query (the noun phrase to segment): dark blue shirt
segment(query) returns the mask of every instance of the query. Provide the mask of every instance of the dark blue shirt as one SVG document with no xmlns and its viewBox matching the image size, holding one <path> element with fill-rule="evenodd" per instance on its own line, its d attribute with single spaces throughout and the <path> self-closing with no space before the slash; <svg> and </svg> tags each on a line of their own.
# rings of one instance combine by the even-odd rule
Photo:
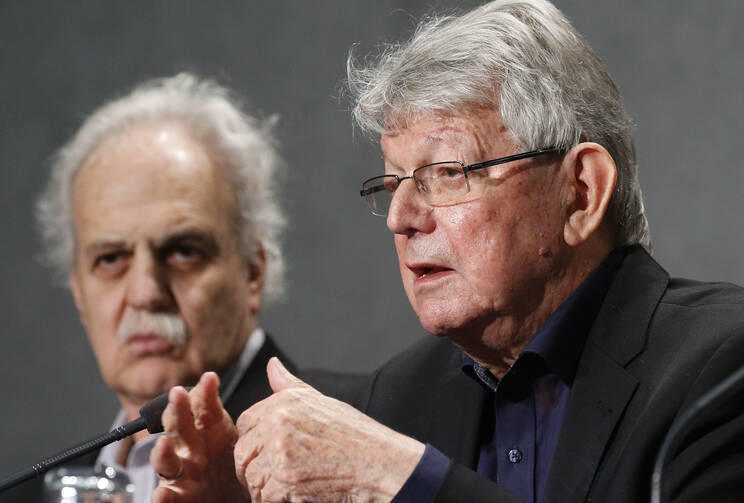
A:
<svg viewBox="0 0 744 503">
<path fill-rule="evenodd" d="M 544 487 L 553 458 L 570 390 L 584 343 L 614 276 L 625 255 L 624 248 L 612 252 L 542 325 L 500 381 L 485 368 L 463 353 L 463 371 L 491 391 L 486 404 L 477 471 L 513 493 L 526 503 L 538 503 L 542 500 Z M 424 455 L 414 471 L 391 503 L 422 503 L 432 501 L 442 483 L 452 461 L 428 443 Z"/>
</svg>

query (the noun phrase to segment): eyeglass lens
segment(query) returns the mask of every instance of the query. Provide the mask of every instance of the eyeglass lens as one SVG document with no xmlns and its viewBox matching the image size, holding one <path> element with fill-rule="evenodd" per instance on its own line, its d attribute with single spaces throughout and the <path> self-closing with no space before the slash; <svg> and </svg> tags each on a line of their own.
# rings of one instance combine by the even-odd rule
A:
<svg viewBox="0 0 744 503">
<path fill-rule="evenodd" d="M 446 163 L 437 163 L 421 167 L 414 171 L 413 178 L 419 192 L 430 205 L 444 205 L 456 202 L 470 190 L 468 180 L 464 173 L 462 165 L 456 162 L 448 162 Z M 383 175 L 364 182 L 361 193 L 365 198 L 374 214 L 382 216 L 387 214 L 395 191 L 401 182 L 396 175 Z"/>
</svg>

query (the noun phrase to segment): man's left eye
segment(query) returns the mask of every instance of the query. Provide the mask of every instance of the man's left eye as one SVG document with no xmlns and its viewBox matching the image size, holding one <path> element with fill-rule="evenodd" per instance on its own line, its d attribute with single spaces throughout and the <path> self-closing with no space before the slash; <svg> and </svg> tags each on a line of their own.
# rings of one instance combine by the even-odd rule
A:
<svg viewBox="0 0 744 503">
<path fill-rule="evenodd" d="M 178 246 L 170 250 L 167 257 L 168 261 L 178 264 L 191 264 L 202 259 L 203 255 L 200 249 L 192 246 Z"/>
<path fill-rule="evenodd" d="M 112 251 L 100 254 L 95 259 L 93 263 L 93 270 L 100 275 L 112 277 L 125 269 L 127 265 L 129 257 L 127 253 L 120 251 Z"/>
</svg>

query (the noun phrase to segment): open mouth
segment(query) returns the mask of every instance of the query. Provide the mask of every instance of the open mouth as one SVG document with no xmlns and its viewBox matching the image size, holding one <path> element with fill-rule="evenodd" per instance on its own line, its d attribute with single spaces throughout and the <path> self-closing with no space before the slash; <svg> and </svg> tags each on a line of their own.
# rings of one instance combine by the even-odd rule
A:
<svg viewBox="0 0 744 503">
<path fill-rule="evenodd" d="M 422 266 L 416 265 L 418 266 L 409 266 L 410 270 L 414 273 L 417 279 L 422 279 L 435 277 L 435 276 L 450 272 L 453 270 L 445 267 L 438 266 L 420 265 Z"/>
</svg>

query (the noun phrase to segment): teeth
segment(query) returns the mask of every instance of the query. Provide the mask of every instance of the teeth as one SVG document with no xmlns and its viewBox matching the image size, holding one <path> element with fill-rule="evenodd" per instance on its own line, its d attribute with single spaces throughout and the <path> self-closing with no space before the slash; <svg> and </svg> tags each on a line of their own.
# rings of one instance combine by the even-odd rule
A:
<svg viewBox="0 0 744 503">
<path fill-rule="evenodd" d="M 434 271 L 434 269 L 428 268 L 424 270 L 423 270 L 420 277 L 423 278 L 433 273 Z"/>
</svg>

